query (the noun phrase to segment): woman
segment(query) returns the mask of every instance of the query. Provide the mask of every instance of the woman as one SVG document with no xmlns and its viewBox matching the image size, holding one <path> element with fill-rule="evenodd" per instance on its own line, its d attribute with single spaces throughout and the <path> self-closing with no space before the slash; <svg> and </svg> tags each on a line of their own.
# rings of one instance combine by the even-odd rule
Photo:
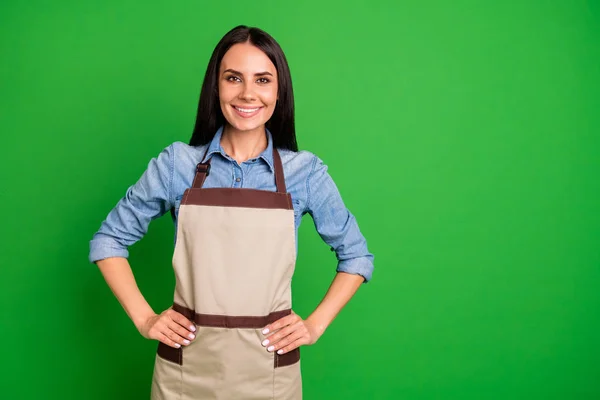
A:
<svg viewBox="0 0 600 400">
<path fill-rule="evenodd" d="M 354 218 L 346 208 L 325 166 L 319 158 L 306 151 L 298 152 L 295 135 L 293 94 L 290 73 L 285 56 L 275 40 L 261 29 L 238 26 L 226 34 L 217 45 L 209 62 L 201 92 L 195 128 L 189 145 L 176 141 L 150 161 L 148 168 L 109 214 L 90 243 L 90 262 L 96 262 L 108 284 L 142 335 L 159 341 L 152 386 L 152 399 L 300 399 L 302 395 L 298 346 L 314 344 L 360 285 L 371 278 L 373 260 Z M 127 259 L 127 247 L 144 237 L 150 221 L 170 211 L 176 227 L 173 263 L 176 280 L 173 306 L 157 315 L 139 292 Z M 291 280 L 295 266 L 298 226 L 304 213 L 310 213 L 320 235 L 335 251 L 338 259 L 337 274 L 323 300 L 305 321 L 291 310 Z"/>
</svg>

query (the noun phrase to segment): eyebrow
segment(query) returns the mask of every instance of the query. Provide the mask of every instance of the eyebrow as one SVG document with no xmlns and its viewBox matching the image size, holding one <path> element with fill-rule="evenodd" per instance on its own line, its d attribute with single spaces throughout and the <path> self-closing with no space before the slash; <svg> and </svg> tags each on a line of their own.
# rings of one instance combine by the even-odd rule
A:
<svg viewBox="0 0 600 400">
<path fill-rule="evenodd" d="M 232 69 L 226 69 L 223 73 L 231 72 L 232 73 L 239 75 L 244 75 L 240 72 Z M 269 72 L 265 71 L 263 72 L 255 73 L 254 76 L 262 76 L 267 75 L 274 76 Z"/>
</svg>

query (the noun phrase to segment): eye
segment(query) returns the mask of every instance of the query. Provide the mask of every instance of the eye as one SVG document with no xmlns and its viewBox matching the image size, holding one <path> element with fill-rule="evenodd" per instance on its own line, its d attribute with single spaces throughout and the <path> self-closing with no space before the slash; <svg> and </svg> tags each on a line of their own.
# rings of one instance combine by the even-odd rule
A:
<svg viewBox="0 0 600 400">
<path fill-rule="evenodd" d="M 227 77 L 226 80 L 232 82 L 236 81 L 240 81 L 241 83 L 241 81 L 238 77 L 234 75 L 231 75 Z"/>
<path fill-rule="evenodd" d="M 257 82 L 265 84 L 270 82 L 271 81 L 267 78 L 262 77 L 264 78 L 259 78 L 257 81 Z"/>
</svg>

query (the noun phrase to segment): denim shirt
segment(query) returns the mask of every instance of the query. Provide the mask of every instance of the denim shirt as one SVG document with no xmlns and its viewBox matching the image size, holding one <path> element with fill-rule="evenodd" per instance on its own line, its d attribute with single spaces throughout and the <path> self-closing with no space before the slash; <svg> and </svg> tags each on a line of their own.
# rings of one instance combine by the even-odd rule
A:
<svg viewBox="0 0 600 400">
<path fill-rule="evenodd" d="M 172 215 L 175 226 L 175 242 L 177 239 L 177 220 L 179 208 L 184 191 L 192 185 L 197 164 L 211 157 L 211 170 L 204 183 L 205 188 L 225 187 L 238 188 L 249 188 L 276 192 L 274 173 L 272 135 L 267 129 L 268 147 L 256 158 L 250 159 L 240 164 L 224 152 L 220 143 L 223 130 L 222 126 L 216 133 L 208 148 L 205 159 L 206 146 L 190 146 L 182 142 L 176 142 L 170 145 L 151 161 L 139 180 L 127 190 L 125 195 L 110 212 L 90 242 L 89 261 L 93 262 L 110 257 L 128 257 L 128 247 L 141 239 L 146 233 L 150 222 L 173 209 Z M 295 152 L 278 148 L 282 160 L 287 190 L 292 196 L 296 233 L 296 248 L 298 244 L 298 230 L 303 215 L 307 213 L 312 216 L 316 229 L 320 236 L 335 252 L 338 262 L 336 271 L 364 276 L 366 282 L 371 279 L 373 268 L 373 255 L 368 251 L 366 241 L 360 231 L 355 218 L 345 206 L 335 184 L 327 171 L 327 166 L 315 155 L 306 151 Z"/>
</svg>

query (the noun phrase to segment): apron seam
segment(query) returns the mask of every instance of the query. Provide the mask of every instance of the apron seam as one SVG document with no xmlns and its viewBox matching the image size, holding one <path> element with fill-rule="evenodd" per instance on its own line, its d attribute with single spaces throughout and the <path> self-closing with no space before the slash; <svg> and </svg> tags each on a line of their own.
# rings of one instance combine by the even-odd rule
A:
<svg viewBox="0 0 600 400">
<path fill-rule="evenodd" d="M 273 390 L 272 395 L 272 399 L 275 400 L 276 388 L 276 368 L 273 368 L 273 387 L 272 385 Z M 274 357 L 275 361 L 274 361 L 276 364 L 276 359 L 277 359 L 274 352 Z"/>
<path fill-rule="evenodd" d="M 183 388 L 184 384 L 183 373 L 183 367 L 182 363 L 179 367 L 180 373 L 180 385 L 179 396 L 179 400 L 182 400 L 183 398 Z M 183 358 L 183 348 L 180 354 L 181 361 Z"/>
</svg>

